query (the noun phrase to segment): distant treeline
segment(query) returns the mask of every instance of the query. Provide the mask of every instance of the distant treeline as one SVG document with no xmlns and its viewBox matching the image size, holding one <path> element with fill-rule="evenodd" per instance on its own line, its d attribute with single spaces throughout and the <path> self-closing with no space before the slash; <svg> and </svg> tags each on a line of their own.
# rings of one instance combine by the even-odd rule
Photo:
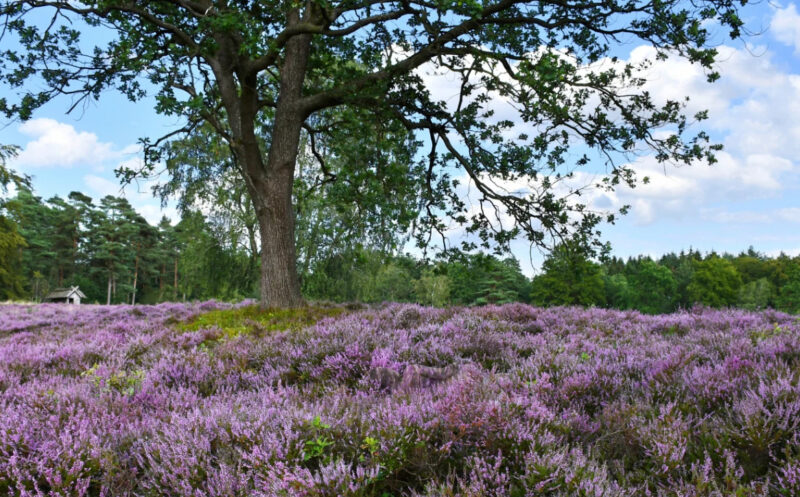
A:
<svg viewBox="0 0 800 497">
<path fill-rule="evenodd" d="M 2 261 L 3 283 L 0 287 L 0 299 L 25 299 L 40 300 L 55 288 L 78 285 L 87 297 L 87 302 L 108 303 L 153 303 L 163 301 L 216 298 L 232 300 L 253 296 L 257 279 L 257 263 L 239 245 L 226 245 L 224 233 L 218 232 L 222 227 L 208 222 L 205 216 L 196 212 L 187 212 L 176 226 L 164 217 L 157 226 L 152 226 L 135 210 L 125 198 L 106 196 L 96 203 L 90 197 L 78 192 L 71 192 L 66 199 L 55 197 L 44 201 L 30 190 L 23 187 L 15 197 L 4 202 L 5 223 L 0 225 L 0 237 L 8 239 L 10 233 L 15 233 L 19 239 L 16 249 L 7 252 Z"/>
<path fill-rule="evenodd" d="M 491 255 L 466 255 L 446 261 L 425 263 L 409 256 L 382 257 L 374 252 L 357 251 L 337 257 L 321 267 L 303 283 L 309 297 L 345 301 L 397 301 L 416 302 L 429 305 L 505 303 L 519 301 L 543 306 L 576 305 L 638 310 L 650 314 L 665 313 L 699 304 L 710 307 L 739 307 L 753 310 L 771 308 L 793 313 L 800 313 L 800 257 L 781 256 L 770 258 L 751 249 L 738 255 L 712 253 L 704 255 L 697 251 L 666 254 L 657 260 L 644 256 L 624 260 L 614 256 L 601 256 L 593 261 L 584 250 L 564 245 L 556 248 L 543 264 L 541 273 L 530 280 L 521 273 L 518 262 L 512 258 L 500 259 Z"/>
<path fill-rule="evenodd" d="M 739 255 L 710 253 L 704 255 L 697 251 L 666 254 L 656 260 L 646 256 L 624 259 L 611 256 L 601 256 L 599 262 L 591 261 L 582 250 L 561 246 L 543 263 L 542 274 L 532 278 L 531 301 L 543 305 L 580 304 L 622 309 L 633 309 L 652 314 L 671 312 L 683 308 L 689 308 L 697 304 L 712 307 L 737 307 L 753 310 L 771 308 L 794 313 L 800 312 L 800 257 L 793 257 L 783 254 L 773 258 L 757 252 L 752 247 Z"/>
<path fill-rule="evenodd" d="M 593 257 L 578 246 L 561 245 L 544 261 L 541 272 L 531 280 L 521 272 L 518 260 L 483 254 L 455 254 L 444 260 L 427 261 L 357 244 L 350 246 L 339 241 L 326 246 L 328 238 L 307 236 L 310 231 L 299 230 L 299 271 L 305 297 L 312 300 L 377 302 L 390 301 L 413 302 L 435 306 L 522 302 L 544 305 L 578 305 L 640 310 L 647 313 L 663 313 L 700 304 L 712 307 L 773 308 L 795 313 L 800 312 L 800 257 L 768 257 L 752 249 L 737 255 L 696 252 L 669 253 L 656 260 L 642 256 L 625 260 L 608 255 Z M 0 299 L 43 299 L 51 289 L 78 284 L 90 303 L 153 303 L 162 301 L 207 299 L 236 300 L 258 296 L 259 260 L 256 226 L 245 218 L 186 210 L 175 226 L 166 218 L 152 227 L 123 197 L 106 196 L 97 202 L 80 192 L 71 192 L 65 200 L 57 196 L 44 201 L 26 187 L 0 205 Z"/>
</svg>

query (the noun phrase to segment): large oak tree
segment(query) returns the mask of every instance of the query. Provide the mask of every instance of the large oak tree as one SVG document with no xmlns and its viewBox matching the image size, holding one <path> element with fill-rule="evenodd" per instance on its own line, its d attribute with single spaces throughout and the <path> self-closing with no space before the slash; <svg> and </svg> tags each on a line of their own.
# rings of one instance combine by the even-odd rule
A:
<svg viewBox="0 0 800 497">
<path fill-rule="evenodd" d="M 252 200 L 260 228 L 262 305 L 294 306 L 301 302 L 295 259 L 293 183 L 302 135 L 307 133 L 311 149 L 338 129 L 358 129 L 357 122 L 394 131 L 399 126 L 429 147 L 409 174 L 423 185 L 416 228 L 422 242 L 427 234 L 461 224 L 479 243 L 504 245 L 522 234 L 538 245 L 578 235 L 591 240 L 602 217 L 579 200 L 583 187 L 563 180 L 567 174 L 598 156 L 607 160 L 606 186 L 635 182 L 625 155 L 649 150 L 661 161 L 714 160 L 706 135 L 686 136 L 687 118 L 679 101 L 656 103 L 641 87 L 645 82 L 639 69 L 610 57 L 619 41 L 641 41 L 657 48 L 659 55 L 676 54 L 704 66 L 713 80 L 714 51 L 709 29 L 737 37 L 741 27 L 736 2 L 725 0 L 294 0 L 279 1 L 209 0 L 134 1 L 130 0 L 27 0 L 2 3 L 2 80 L 21 98 L 0 100 L 0 110 L 26 120 L 37 107 L 59 95 L 72 95 L 77 105 L 112 86 L 137 100 L 154 91 L 158 113 L 183 116 L 186 124 L 167 136 L 145 141 L 148 164 L 160 161 L 163 144 L 206 124 L 227 144 Z M 458 97 L 447 102 L 436 99 L 421 69 L 445 70 L 457 78 Z M 498 97 L 514 104 L 522 131 L 510 120 L 493 116 L 491 106 Z M 377 139 L 371 157 L 349 165 L 351 173 L 359 168 L 381 169 L 382 139 Z M 81 36 L 88 29 L 98 29 L 108 42 L 89 51 Z M 468 176 L 476 203 L 465 202 L 457 179 Z M 530 182 L 524 189 L 508 188 L 522 179 Z M 325 180 L 338 181 L 336 173 L 329 170 Z"/>
</svg>

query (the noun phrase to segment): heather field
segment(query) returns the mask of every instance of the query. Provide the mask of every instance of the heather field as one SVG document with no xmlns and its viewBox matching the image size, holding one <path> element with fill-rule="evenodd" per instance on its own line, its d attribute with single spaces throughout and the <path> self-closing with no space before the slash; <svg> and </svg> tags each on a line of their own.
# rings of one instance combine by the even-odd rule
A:
<svg viewBox="0 0 800 497">
<path fill-rule="evenodd" d="M 661 316 L 580 308 L 541 309 L 522 305 L 437 309 L 395 304 L 378 309 L 311 308 L 302 311 L 261 313 L 248 305 L 207 304 L 142 306 L 0 306 L 0 495 L 193 496 L 701 496 L 800 495 L 800 324 L 797 317 L 779 313 L 701 310 Z"/>
</svg>

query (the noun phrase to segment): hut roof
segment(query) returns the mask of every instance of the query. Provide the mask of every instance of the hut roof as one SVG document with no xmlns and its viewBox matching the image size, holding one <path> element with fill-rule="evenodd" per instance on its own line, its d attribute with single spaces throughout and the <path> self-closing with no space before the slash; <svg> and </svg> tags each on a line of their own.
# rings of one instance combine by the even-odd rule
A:
<svg viewBox="0 0 800 497">
<path fill-rule="evenodd" d="M 81 299 L 85 299 L 87 297 L 80 290 L 78 286 L 67 288 L 59 288 L 55 289 L 46 296 L 44 300 L 59 299 L 63 299 L 68 298 L 74 294 L 77 294 Z"/>
</svg>

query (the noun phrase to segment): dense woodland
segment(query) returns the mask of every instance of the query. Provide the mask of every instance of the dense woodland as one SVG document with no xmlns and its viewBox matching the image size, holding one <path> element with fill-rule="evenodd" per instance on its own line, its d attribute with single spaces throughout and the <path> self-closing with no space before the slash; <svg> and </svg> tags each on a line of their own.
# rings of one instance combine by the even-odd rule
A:
<svg viewBox="0 0 800 497">
<path fill-rule="evenodd" d="M 377 238 L 363 238 L 354 242 L 329 212 L 300 219 L 298 237 L 300 278 L 305 298 L 313 300 L 377 302 L 388 301 L 413 302 L 429 305 L 474 305 L 517 301 L 545 305 L 578 305 L 640 310 L 654 315 L 700 304 L 712 307 L 774 308 L 790 312 L 800 312 L 800 257 L 767 257 L 752 249 L 737 255 L 696 252 L 669 253 L 656 260 L 643 256 L 626 260 L 606 254 L 593 255 L 569 245 L 558 246 L 532 280 L 523 275 L 517 260 L 484 254 L 464 254 L 424 261 L 398 252 L 399 243 L 378 243 Z M 208 299 L 236 300 L 258 297 L 259 259 L 255 222 L 246 215 L 247 209 L 230 208 L 205 215 L 198 210 L 186 209 L 177 225 L 164 217 L 157 226 L 152 226 L 122 197 L 107 196 L 97 201 L 79 192 L 44 200 L 24 186 L 4 202 L 0 225 L 3 241 L 0 299 L 42 299 L 51 289 L 77 284 L 92 303 L 152 303 L 162 301 Z M 242 200 L 227 199 L 226 205 L 240 205 Z M 329 226 L 321 226 L 321 219 L 328 219 Z"/>
</svg>

